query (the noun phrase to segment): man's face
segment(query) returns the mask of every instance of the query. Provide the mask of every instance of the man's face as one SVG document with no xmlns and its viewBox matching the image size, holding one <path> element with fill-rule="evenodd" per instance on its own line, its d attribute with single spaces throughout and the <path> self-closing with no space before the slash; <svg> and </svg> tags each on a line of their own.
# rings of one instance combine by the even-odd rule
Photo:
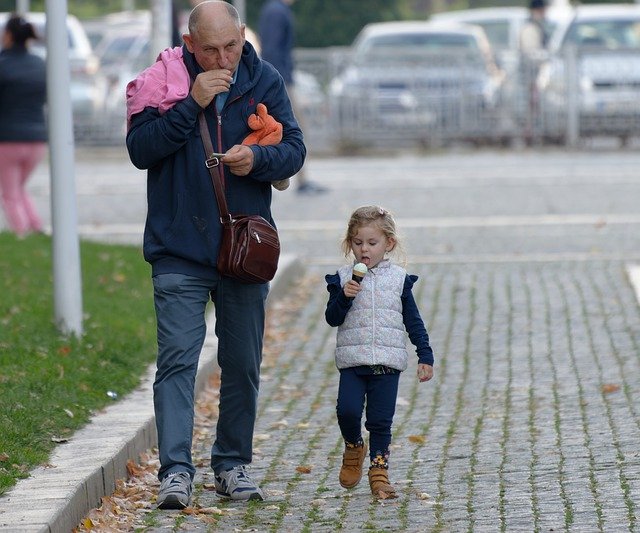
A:
<svg viewBox="0 0 640 533">
<path fill-rule="evenodd" d="M 183 36 L 187 49 L 194 54 L 197 62 L 205 71 L 221 69 L 226 69 L 234 72 L 239 64 L 245 39 L 245 28 L 243 24 L 239 29 L 233 22 L 213 25 L 202 24 L 193 35 L 187 34 Z"/>
</svg>

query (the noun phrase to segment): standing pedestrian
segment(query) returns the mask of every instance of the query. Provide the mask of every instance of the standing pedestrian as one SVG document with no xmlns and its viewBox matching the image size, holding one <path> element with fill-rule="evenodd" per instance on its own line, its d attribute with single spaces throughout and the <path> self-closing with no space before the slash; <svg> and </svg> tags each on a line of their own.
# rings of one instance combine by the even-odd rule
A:
<svg viewBox="0 0 640 533">
<path fill-rule="evenodd" d="M 393 498 L 397 496 L 388 476 L 392 421 L 394 414 L 400 373 L 407 368 L 406 332 L 416 348 L 418 358 L 417 377 L 422 382 L 432 379 L 434 359 L 427 332 L 412 293 L 412 288 L 417 279 L 386 257 L 400 247 L 394 219 L 388 211 L 378 206 L 366 206 L 356 209 L 351 215 L 342 245 L 346 258 L 353 256 L 355 261 L 364 264 L 366 273 L 355 276 L 353 265 L 342 266 L 335 274 L 326 276 L 329 298 L 325 315 L 329 326 L 338 327 L 335 358 L 340 374 L 337 404 L 337 419 L 345 445 L 339 481 L 344 488 L 353 488 L 359 483 L 367 450 L 362 434 L 362 414 L 366 404 L 365 428 L 369 431 L 370 466 L 368 472 L 370 488 L 374 497 Z"/>
<path fill-rule="evenodd" d="M 203 112 L 216 151 L 224 153 L 219 167 L 231 213 L 258 214 L 273 223 L 271 212 L 272 181 L 289 178 L 301 168 L 306 153 L 302 133 L 296 121 L 281 77 L 273 67 L 259 58 L 251 44 L 245 41 L 245 29 L 234 6 L 224 1 L 212 0 L 200 3 L 191 11 L 182 48 L 164 50 L 157 62 L 138 76 L 127 88 L 129 124 L 126 144 L 134 166 L 147 170 L 148 208 L 144 240 L 144 255 L 152 268 L 158 339 L 157 371 L 154 384 L 154 400 L 161 466 L 158 475 L 161 482 L 157 503 L 159 508 L 185 508 L 190 502 L 195 469 L 191 457 L 195 379 L 199 356 L 205 337 L 205 309 L 210 298 L 214 302 L 218 343 L 218 361 L 221 371 L 219 411 L 215 440 L 210 454 L 217 494 L 236 500 L 263 500 L 264 493 L 245 468 L 252 460 L 252 441 L 256 415 L 268 284 L 247 284 L 220 275 L 215 267 L 223 229 L 199 129 L 199 115 Z M 261 102 L 282 126 L 282 141 L 271 146 L 241 144 L 251 130 L 246 121 Z"/>
<path fill-rule="evenodd" d="M 546 0 L 531 0 L 529 4 L 529 18 L 522 27 L 519 38 L 520 52 L 520 69 L 526 102 L 525 129 L 525 140 L 530 143 L 538 132 L 539 96 L 537 85 L 537 80 L 541 64 L 545 60 L 548 41 L 548 34 L 546 26 Z"/>
<path fill-rule="evenodd" d="M 47 135 L 44 110 L 46 99 L 46 66 L 44 60 L 28 51 L 28 41 L 37 38 L 33 26 L 20 16 L 12 15 L 7 22 L 2 35 L 2 51 L 0 51 L 0 190 L 4 209 L 10 229 L 20 237 L 28 233 L 42 231 L 42 222 L 26 189 L 26 185 L 33 171 L 45 156 Z"/>
<path fill-rule="evenodd" d="M 296 0 L 267 0 L 260 12 L 258 31 L 260 40 L 262 58 L 270 63 L 276 68 L 283 78 L 297 118 L 304 130 L 304 126 L 302 122 L 303 114 L 297 103 L 297 98 L 295 94 L 293 49 L 294 45 L 294 17 L 291 6 Z M 297 193 L 318 193 L 325 192 L 326 188 L 309 180 L 303 167 L 297 174 Z"/>
</svg>

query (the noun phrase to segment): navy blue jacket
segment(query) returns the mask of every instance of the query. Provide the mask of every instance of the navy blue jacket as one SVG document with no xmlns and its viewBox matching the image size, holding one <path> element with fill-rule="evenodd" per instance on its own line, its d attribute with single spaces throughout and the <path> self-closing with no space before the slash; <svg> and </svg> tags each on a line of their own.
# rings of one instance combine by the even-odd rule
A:
<svg viewBox="0 0 640 533">
<path fill-rule="evenodd" d="M 293 84 L 293 68 L 294 20 L 291 8 L 281 0 L 269 0 L 263 8 L 260 14 L 258 31 L 261 43 L 261 52 L 262 58 L 272 64 L 281 74 L 287 85 Z"/>
<path fill-rule="evenodd" d="M 0 52 L 0 142 L 41 142 L 47 140 L 47 131 L 43 106 L 46 100 L 46 66 L 44 61 L 39 57 L 28 52 L 25 47 L 15 45 Z"/>
<path fill-rule="evenodd" d="M 148 208 L 143 247 L 145 259 L 152 265 L 152 274 L 179 273 L 209 279 L 214 278 L 221 235 L 221 223 L 210 174 L 204 163 L 205 154 L 198 126 L 198 115 L 202 109 L 190 95 L 162 115 L 154 108 L 147 108 L 132 117 L 126 141 L 131 160 L 136 167 L 148 170 L 147 187 Z M 218 152 L 224 152 L 244 139 L 251 131 L 247 123 L 249 115 L 255 113 L 257 104 L 264 103 L 272 116 L 283 125 L 283 141 L 277 145 L 267 146 L 251 145 L 255 164 L 248 176 L 235 176 L 224 166 L 227 204 L 232 214 L 258 214 L 273 223 L 270 206 L 272 197 L 271 181 L 292 177 L 302 167 L 306 154 L 302 133 L 296 121 L 281 77 L 273 67 L 259 58 L 250 43 L 245 43 L 236 81 L 219 116 L 215 111 L 214 101 L 205 111 L 214 148 Z M 184 46 L 183 59 L 192 77 L 203 70 Z"/>
</svg>

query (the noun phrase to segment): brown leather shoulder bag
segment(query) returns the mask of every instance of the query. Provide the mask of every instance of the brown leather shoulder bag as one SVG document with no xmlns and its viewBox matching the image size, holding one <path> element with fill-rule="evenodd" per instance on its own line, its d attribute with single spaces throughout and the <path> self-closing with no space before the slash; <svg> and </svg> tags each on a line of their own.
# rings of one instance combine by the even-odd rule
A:
<svg viewBox="0 0 640 533">
<path fill-rule="evenodd" d="M 210 173 L 218 205 L 222 227 L 222 238 L 217 261 L 217 268 L 221 275 L 233 278 L 246 283 L 265 283 L 273 279 L 277 269 L 280 252 L 280 244 L 277 230 L 265 219 L 258 215 L 231 215 L 228 210 L 219 158 L 207 154 L 214 154 L 211 138 L 204 115 L 201 111 L 199 118 L 200 131 L 207 158 L 204 162 Z"/>
</svg>

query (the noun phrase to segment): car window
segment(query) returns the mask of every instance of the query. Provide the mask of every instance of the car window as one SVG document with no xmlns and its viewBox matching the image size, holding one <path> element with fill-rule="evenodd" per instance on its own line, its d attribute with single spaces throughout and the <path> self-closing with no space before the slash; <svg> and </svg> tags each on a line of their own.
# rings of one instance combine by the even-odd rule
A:
<svg viewBox="0 0 640 533">
<path fill-rule="evenodd" d="M 445 48 L 455 48 L 471 50 L 477 47 L 477 43 L 473 37 L 466 35 L 443 33 L 407 33 L 405 34 L 393 34 L 374 37 L 363 43 L 361 51 L 365 53 L 369 53 L 373 50 L 387 50 L 396 49 L 401 50 L 407 48 L 422 48 L 428 50 L 435 50 Z"/>
<path fill-rule="evenodd" d="M 427 54 L 442 53 L 453 54 L 451 53 L 463 54 L 476 58 L 481 55 L 476 39 L 471 35 L 455 33 L 432 33 L 416 32 L 414 33 L 390 34 L 372 37 L 362 42 L 356 55 L 356 62 L 369 62 L 373 60 L 379 63 L 394 63 L 400 55 L 406 59 L 416 60 L 422 58 Z"/>
<path fill-rule="evenodd" d="M 495 21 L 469 22 L 481 27 L 485 32 L 487 38 L 493 47 L 497 49 L 504 49 L 510 47 L 510 23 L 505 20 L 501 21 Z"/>
<path fill-rule="evenodd" d="M 588 46 L 603 47 L 611 49 L 622 48 L 627 48 L 640 49 L 640 20 L 601 20 L 599 21 L 592 21 L 576 22 L 571 25 L 564 42 L 564 45 Z"/>
<path fill-rule="evenodd" d="M 104 66 L 111 65 L 128 57 L 129 53 L 137 38 L 137 36 L 120 36 L 122 37 L 117 37 L 108 42 L 100 56 L 101 62 Z"/>
</svg>

